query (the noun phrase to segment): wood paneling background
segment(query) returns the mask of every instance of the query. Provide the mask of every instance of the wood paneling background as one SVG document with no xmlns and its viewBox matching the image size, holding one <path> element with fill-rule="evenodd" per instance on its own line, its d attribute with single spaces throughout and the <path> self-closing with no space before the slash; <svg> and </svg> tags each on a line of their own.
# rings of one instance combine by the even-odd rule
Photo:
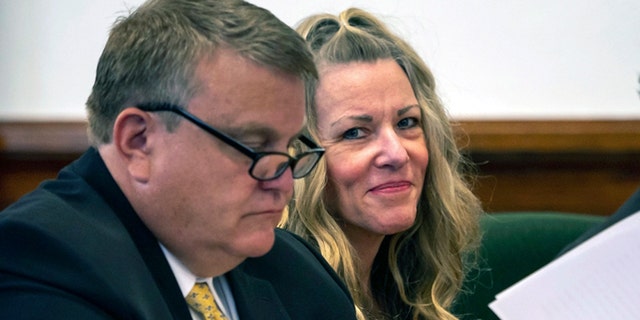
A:
<svg viewBox="0 0 640 320">
<path fill-rule="evenodd" d="M 616 210 L 618 206 L 640 186 L 640 120 L 618 121 L 513 121 L 459 121 L 455 123 L 459 146 L 477 165 L 477 178 L 474 190 L 483 202 L 485 209 L 490 212 L 513 211 L 563 211 L 607 215 Z M 0 122 L 0 208 L 3 208 L 37 186 L 42 180 L 55 177 L 58 170 L 81 154 L 87 147 L 86 124 L 82 122 Z"/>
<path fill-rule="evenodd" d="M 458 126 L 459 144 L 478 165 L 478 180 L 474 191 L 482 199 L 485 209 L 492 212 L 522 210 L 562 211 L 608 215 L 614 212 L 640 185 L 640 120 L 626 121 L 492 121 L 460 122 Z"/>
</svg>

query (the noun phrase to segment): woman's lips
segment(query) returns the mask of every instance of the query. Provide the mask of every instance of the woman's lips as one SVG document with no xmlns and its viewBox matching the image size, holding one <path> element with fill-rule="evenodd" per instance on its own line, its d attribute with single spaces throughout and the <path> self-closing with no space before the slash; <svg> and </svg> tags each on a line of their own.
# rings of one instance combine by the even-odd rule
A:
<svg viewBox="0 0 640 320">
<path fill-rule="evenodd" d="M 389 193 L 403 191 L 409 188 L 412 184 L 408 181 L 396 181 L 392 182 L 389 182 L 378 185 L 374 187 L 369 190 L 370 192 L 383 193 Z"/>
</svg>

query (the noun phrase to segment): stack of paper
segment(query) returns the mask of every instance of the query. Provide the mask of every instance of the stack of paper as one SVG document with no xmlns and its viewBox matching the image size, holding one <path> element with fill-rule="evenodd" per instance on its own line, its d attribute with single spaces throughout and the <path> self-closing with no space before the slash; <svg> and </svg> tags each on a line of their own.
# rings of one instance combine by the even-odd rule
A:
<svg viewBox="0 0 640 320">
<path fill-rule="evenodd" d="M 498 294 L 489 306 L 502 320 L 579 319 L 640 319 L 640 213 L 636 213 L 613 225 L 529 276 Z"/>
</svg>

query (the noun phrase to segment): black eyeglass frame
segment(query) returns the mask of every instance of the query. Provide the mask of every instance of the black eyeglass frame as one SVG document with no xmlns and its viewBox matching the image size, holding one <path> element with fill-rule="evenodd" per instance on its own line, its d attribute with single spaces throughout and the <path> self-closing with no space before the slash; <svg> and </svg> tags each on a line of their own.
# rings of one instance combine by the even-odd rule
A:
<svg viewBox="0 0 640 320">
<path fill-rule="evenodd" d="M 302 178 L 310 173 L 315 167 L 326 150 L 319 146 L 309 138 L 303 135 L 298 136 L 298 139 L 307 146 L 309 150 L 293 156 L 283 152 L 257 152 L 223 132 L 213 127 L 194 115 L 177 105 L 169 103 L 147 103 L 137 105 L 138 109 L 148 112 L 159 112 L 164 111 L 176 113 L 210 134 L 252 159 L 252 163 L 248 171 L 250 176 L 255 179 L 261 181 L 268 181 L 277 179 L 285 172 L 287 168 L 291 168 L 294 179 Z M 279 167 L 274 176 L 267 178 L 262 178 L 257 176 L 253 173 L 255 166 L 260 159 L 269 155 L 280 155 L 288 157 L 289 160 L 286 166 Z M 315 162 L 306 170 L 302 174 L 296 175 L 294 169 L 299 160 L 311 154 L 317 155 Z"/>
</svg>

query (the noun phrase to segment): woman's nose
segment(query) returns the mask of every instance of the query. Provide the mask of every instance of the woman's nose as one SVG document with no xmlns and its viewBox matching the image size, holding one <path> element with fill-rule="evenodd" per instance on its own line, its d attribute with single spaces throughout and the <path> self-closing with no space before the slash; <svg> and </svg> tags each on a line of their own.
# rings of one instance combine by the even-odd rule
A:
<svg viewBox="0 0 640 320">
<path fill-rule="evenodd" d="M 379 150 L 375 160 L 375 165 L 379 167 L 383 167 L 387 166 L 395 168 L 399 168 L 408 162 L 409 156 L 401 138 L 394 130 L 388 129 L 381 132 L 377 140 Z"/>
</svg>

